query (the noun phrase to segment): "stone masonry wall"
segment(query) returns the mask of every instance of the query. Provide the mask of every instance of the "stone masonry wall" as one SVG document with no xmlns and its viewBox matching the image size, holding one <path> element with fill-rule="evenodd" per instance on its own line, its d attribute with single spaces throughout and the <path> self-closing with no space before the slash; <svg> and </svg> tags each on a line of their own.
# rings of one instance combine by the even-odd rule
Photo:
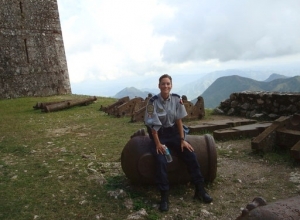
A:
<svg viewBox="0 0 300 220">
<path fill-rule="evenodd" d="M 220 105 L 217 109 L 221 112 L 228 115 L 232 115 L 250 117 L 262 117 L 277 118 L 281 116 L 286 116 L 295 114 L 300 112 L 300 93 L 291 93 L 273 92 L 257 91 L 259 92 L 247 91 L 243 91 L 245 92 L 233 93 L 229 96 L 231 97 L 220 103 Z"/>
<path fill-rule="evenodd" d="M 71 93 L 69 77 L 60 23 L 57 2 L 56 0 L 0 0 L 0 98 L 14 98 L 26 96 L 45 96 Z"/>
</svg>

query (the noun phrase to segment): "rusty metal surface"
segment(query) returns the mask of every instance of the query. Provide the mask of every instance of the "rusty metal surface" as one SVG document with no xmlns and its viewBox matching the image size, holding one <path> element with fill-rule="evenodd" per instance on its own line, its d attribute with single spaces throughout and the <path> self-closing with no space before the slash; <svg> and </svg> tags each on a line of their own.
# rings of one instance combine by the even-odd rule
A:
<svg viewBox="0 0 300 220">
<path fill-rule="evenodd" d="M 293 197 L 281 200 L 268 204 L 267 205 L 264 199 L 260 197 L 256 197 L 252 202 L 253 203 L 248 204 L 244 210 L 243 208 L 242 214 L 235 219 L 238 220 L 299 220 L 300 218 L 300 196 L 297 196 Z"/>
<path fill-rule="evenodd" d="M 139 105 L 140 105 L 140 103 L 144 101 L 144 99 L 139 97 L 137 97 L 132 99 L 127 102 L 124 103 L 117 107 L 115 114 L 118 117 L 128 116 L 132 116 L 133 111 L 134 111 L 136 104 Z"/>
<path fill-rule="evenodd" d="M 70 100 L 62 100 L 64 101 L 60 101 L 48 102 L 37 102 L 35 106 L 32 107 L 35 109 L 43 109 L 48 105 L 49 105 L 65 102 Z"/>
<path fill-rule="evenodd" d="M 87 105 L 97 100 L 98 99 L 94 96 L 90 97 L 81 99 L 76 99 L 68 101 L 69 102 L 69 106 L 71 107 L 74 106 Z"/>
<path fill-rule="evenodd" d="M 131 122 L 144 121 L 144 117 L 146 109 L 146 105 L 142 107 L 138 110 L 133 113 L 131 117 Z"/>
<path fill-rule="evenodd" d="M 217 170 L 217 152 L 214 139 L 213 136 L 209 135 L 204 135 L 206 143 L 207 152 L 208 158 L 208 163 L 206 179 L 207 181 L 212 182 L 216 178 Z M 201 160 L 201 158 L 198 159 Z"/>
<path fill-rule="evenodd" d="M 46 105 L 42 111 L 47 112 L 47 113 L 60 110 L 64 109 L 69 108 L 69 102 L 62 102 L 58 103 L 49 105 Z"/>
<path fill-rule="evenodd" d="M 125 96 L 127 97 L 124 97 L 120 99 L 111 105 L 105 107 L 103 106 L 100 107 L 100 110 L 104 111 L 104 112 L 109 114 L 110 115 L 115 115 L 115 113 L 117 109 L 117 107 L 129 101 L 129 99 L 130 101 L 129 96 Z"/>
<path fill-rule="evenodd" d="M 123 149 L 121 156 L 121 166 L 128 179 L 134 184 L 155 184 L 155 164 L 154 159 L 150 151 L 150 138 L 142 131 L 137 131 L 127 143 Z M 217 154 L 214 140 L 211 135 L 197 136 L 199 135 L 187 135 L 186 139 L 189 141 L 194 148 L 200 167 L 202 173 L 206 181 L 212 182 L 216 178 L 217 166 Z M 170 184 L 182 183 L 186 183 L 190 181 L 190 177 L 187 169 L 184 163 L 180 160 L 171 152 L 174 161 L 168 164 L 168 176 Z"/>
<path fill-rule="evenodd" d="M 74 106 L 78 106 L 87 105 L 98 99 L 94 96 L 93 97 L 89 97 L 81 99 L 69 100 L 64 101 L 60 102 L 50 102 L 47 104 L 40 105 L 43 107 L 42 110 L 44 112 L 51 112 L 58 111 L 60 110 L 69 108 Z"/>
<path fill-rule="evenodd" d="M 151 97 L 150 94 L 146 97 L 145 101 L 144 99 L 140 97 L 136 97 L 132 99 L 129 99 L 129 97 L 125 97 L 119 100 L 113 104 L 106 107 L 102 106 L 101 105 L 100 110 L 105 112 L 111 115 L 114 115 L 118 117 L 129 116 L 131 117 L 131 122 L 144 121 L 145 107 L 147 105 L 148 101 Z M 191 102 L 190 102 L 185 99 L 183 101 L 185 107 L 188 114 L 183 120 L 187 120 L 200 119 L 204 117 L 205 115 L 204 101 L 202 97 L 200 96 L 199 96 L 195 105 Z"/>
</svg>

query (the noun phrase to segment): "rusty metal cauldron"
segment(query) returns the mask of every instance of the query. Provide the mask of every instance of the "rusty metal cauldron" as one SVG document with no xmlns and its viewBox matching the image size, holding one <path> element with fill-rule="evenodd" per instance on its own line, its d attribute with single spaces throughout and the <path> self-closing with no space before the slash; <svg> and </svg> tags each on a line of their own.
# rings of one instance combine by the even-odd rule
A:
<svg viewBox="0 0 300 220">
<path fill-rule="evenodd" d="M 242 214 L 235 219 L 238 220 L 293 220 L 300 219 L 300 195 L 289 198 L 280 200 L 267 204 L 265 200 L 261 197 L 256 197 L 251 203 L 247 205 L 245 209 L 242 210 Z"/>
<path fill-rule="evenodd" d="M 155 184 L 155 161 L 150 151 L 150 137 L 144 133 L 146 132 L 140 130 L 136 134 L 132 136 L 123 149 L 121 156 L 121 166 L 128 179 L 134 184 Z M 211 135 L 206 134 L 202 136 L 196 135 L 187 135 L 186 140 L 193 146 L 200 166 L 201 171 L 205 181 L 212 182 L 216 178 L 217 166 L 217 154 L 214 140 Z M 190 176 L 184 162 L 171 152 L 173 159 L 172 163 L 169 163 L 167 168 L 169 184 L 186 183 L 190 181 Z"/>
</svg>

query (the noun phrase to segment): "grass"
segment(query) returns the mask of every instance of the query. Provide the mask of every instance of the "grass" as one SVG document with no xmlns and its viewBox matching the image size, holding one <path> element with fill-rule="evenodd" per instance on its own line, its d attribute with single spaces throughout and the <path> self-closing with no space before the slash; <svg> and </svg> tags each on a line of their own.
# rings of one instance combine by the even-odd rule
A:
<svg viewBox="0 0 300 220">
<path fill-rule="evenodd" d="M 101 105 L 106 106 L 116 101 L 110 98 L 100 98 L 93 104 L 50 113 L 43 113 L 39 110 L 34 110 L 33 106 L 38 102 L 45 102 L 81 98 L 82 96 L 73 96 L 36 97 L 7 100 L 0 100 L 0 156 L 0 192 L 1 196 L 0 205 L 0 219 L 31 219 L 35 218 L 46 219 L 93 219 L 104 209 L 115 210 L 114 214 L 120 216 L 127 214 L 127 210 L 107 196 L 107 189 L 86 179 L 90 176 L 89 169 L 108 175 L 113 175 L 120 179 L 125 178 L 119 167 L 114 168 L 112 163 L 120 161 L 120 155 L 124 146 L 134 132 L 144 125 L 140 123 L 130 123 L 128 118 L 117 118 L 110 116 L 99 110 Z M 114 179 L 114 184 L 123 184 Z"/>
<path fill-rule="evenodd" d="M 99 110 L 101 105 L 107 106 L 115 102 L 115 99 L 100 97 L 93 103 L 87 106 L 77 107 L 50 113 L 44 113 L 39 110 L 34 110 L 33 106 L 38 102 L 47 102 L 81 98 L 86 96 L 70 95 L 64 96 L 40 97 L 31 97 L 6 100 L 0 100 L 0 196 L 0 219 L 81 219 L 123 219 L 133 212 L 144 208 L 148 214 L 147 219 L 161 219 L 165 215 L 157 211 L 157 207 L 152 206 L 158 202 L 158 195 L 155 186 L 131 186 L 121 169 L 120 158 L 122 150 L 132 134 L 144 126 L 142 122 L 131 123 L 129 117 L 119 118 L 109 115 Z M 172 204 L 188 209 L 191 204 L 186 193 L 186 186 L 179 186 L 174 189 L 181 199 L 174 198 L 177 202 Z M 218 150 L 220 156 L 229 156 L 236 159 L 242 151 L 233 150 Z M 211 117 L 208 111 L 205 117 Z M 116 196 L 111 192 L 120 192 Z M 131 205 L 131 209 L 127 209 L 126 205 Z M 219 182 L 224 181 L 219 177 L 217 177 Z M 188 188 L 191 194 L 192 189 Z M 132 204 L 128 203 L 131 199 Z"/>
</svg>

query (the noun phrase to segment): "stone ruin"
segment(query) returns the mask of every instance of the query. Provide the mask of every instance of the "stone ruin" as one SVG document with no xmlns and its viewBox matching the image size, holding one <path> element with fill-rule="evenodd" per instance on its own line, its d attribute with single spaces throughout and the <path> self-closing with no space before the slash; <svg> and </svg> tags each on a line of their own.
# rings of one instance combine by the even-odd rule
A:
<svg viewBox="0 0 300 220">
<path fill-rule="evenodd" d="M 69 78 L 61 28 L 57 3 L 57 0 L 45 0 L 41 1 L 33 0 L 2 0 L 0 3 L 0 46 L 1 50 L 0 55 L 0 99 L 9 98 L 14 98 L 30 96 L 46 96 L 67 94 L 71 93 Z"/>
<path fill-rule="evenodd" d="M 237 93 L 232 93 L 229 98 L 221 102 L 219 107 L 215 109 L 217 113 L 225 114 L 231 116 L 241 116 L 249 118 L 257 117 L 275 119 L 279 118 L 281 116 L 293 115 L 294 114 L 300 112 L 300 93 L 277 92 L 257 91 L 244 91 Z"/>
<path fill-rule="evenodd" d="M 131 122 L 133 122 L 144 121 L 144 117 L 146 108 L 148 101 L 152 96 L 152 94 L 149 94 L 145 99 L 138 97 L 131 99 L 127 96 L 120 99 L 111 105 L 107 106 L 106 107 L 101 105 L 100 110 L 103 111 L 109 115 L 113 115 L 117 117 L 125 117 L 123 116 L 131 117 Z M 185 107 L 188 114 L 183 120 L 187 120 L 202 119 L 205 115 L 204 101 L 202 97 L 200 95 L 197 99 L 197 103 L 196 101 L 195 106 L 192 102 L 188 101 L 186 96 L 182 96 L 183 103 Z"/>
</svg>

